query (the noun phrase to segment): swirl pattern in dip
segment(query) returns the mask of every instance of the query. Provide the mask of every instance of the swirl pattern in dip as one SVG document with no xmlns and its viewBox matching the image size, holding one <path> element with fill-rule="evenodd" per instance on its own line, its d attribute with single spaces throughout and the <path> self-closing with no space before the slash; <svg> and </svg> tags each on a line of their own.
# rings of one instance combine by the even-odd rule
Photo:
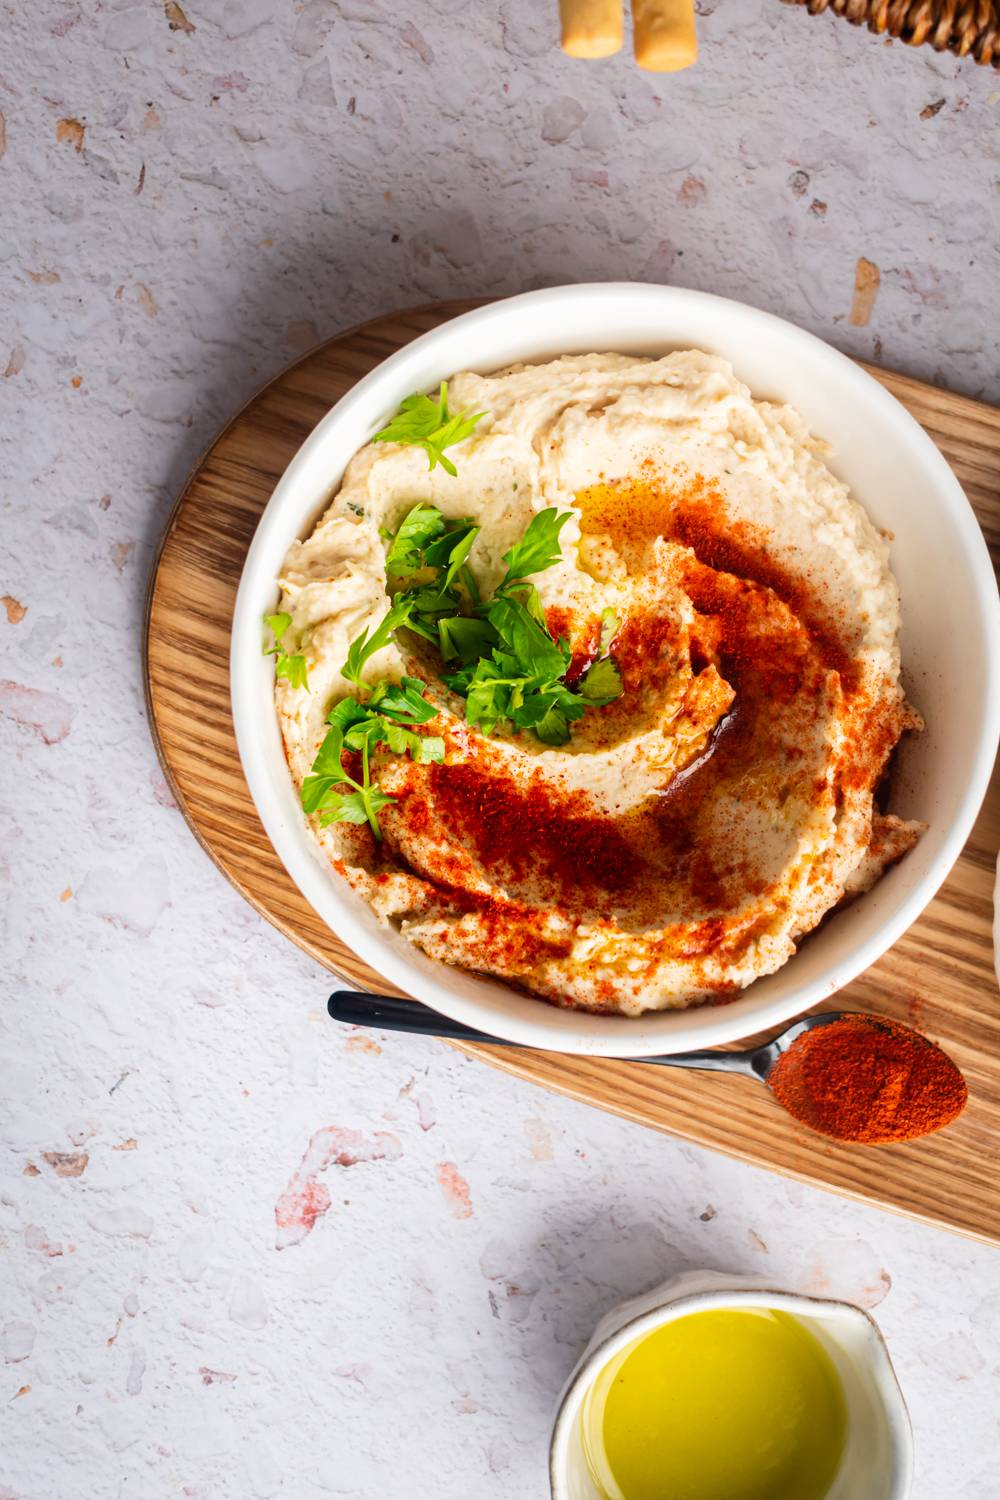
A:
<svg viewBox="0 0 1000 1500">
<path fill-rule="evenodd" d="M 370 444 L 353 458 L 337 496 L 310 537 L 292 547 L 281 574 L 282 605 L 309 668 L 309 690 L 278 681 L 275 694 L 289 765 L 297 785 L 310 773 L 331 705 L 353 689 L 340 673 L 351 642 L 388 610 L 384 539 L 419 501 L 482 524 L 468 563 L 486 598 L 504 575 L 503 555 L 541 509 L 571 510 L 559 562 L 534 577 L 550 629 L 573 647 L 570 686 L 593 661 L 609 610 L 618 624 L 611 649 L 622 676 L 622 697 L 576 721 L 568 744 L 550 748 L 525 731 L 487 736 L 465 722 L 464 704 L 440 682 L 441 665 L 425 642 L 405 632 L 366 664 L 369 679 L 417 674 L 440 709 L 431 728 L 446 744 L 443 764 L 420 764 L 379 746 L 373 767 L 392 802 L 381 810 L 382 844 L 366 828 L 340 823 L 313 830 L 336 871 L 432 958 L 503 977 L 558 1004 L 630 1014 L 727 998 L 785 963 L 801 938 L 844 898 L 868 888 L 918 838 L 920 826 L 878 811 L 874 796 L 901 733 L 920 724 L 899 687 L 899 601 L 885 539 L 823 462 L 822 450 L 792 408 L 755 401 L 722 359 L 687 351 L 651 361 L 616 355 L 576 356 L 481 377 L 466 372 L 449 383 L 453 407 L 488 413 L 453 453 L 458 476 L 433 469 L 419 447 Z"/>
</svg>

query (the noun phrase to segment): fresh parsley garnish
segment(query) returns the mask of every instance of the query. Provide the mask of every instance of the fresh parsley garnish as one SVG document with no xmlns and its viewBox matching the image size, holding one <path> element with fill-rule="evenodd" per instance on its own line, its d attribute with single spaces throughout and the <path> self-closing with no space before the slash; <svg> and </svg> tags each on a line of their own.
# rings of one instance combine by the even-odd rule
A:
<svg viewBox="0 0 1000 1500">
<path fill-rule="evenodd" d="M 387 533 L 386 571 L 389 582 L 410 584 L 395 594 L 395 604 L 410 604 L 411 612 L 406 623 L 409 629 L 439 648 L 444 659 L 452 659 L 457 651 L 438 627 L 447 618 L 463 618 L 458 612 L 479 603 L 480 595 L 467 561 L 481 527 L 468 518 L 448 520 L 434 507 L 419 504 L 410 511 L 395 533 Z"/>
<path fill-rule="evenodd" d="M 417 678 L 403 677 L 399 683 L 379 682 L 364 703 L 353 697 L 342 699 L 327 715 L 328 730 L 312 767 L 301 788 L 301 801 L 305 813 L 317 814 L 322 827 L 335 822 L 368 823 L 376 839 L 381 839 L 378 811 L 395 800 L 370 779 L 370 757 L 376 745 L 384 742 L 396 754 L 409 754 L 417 763 L 440 762 L 444 757 L 444 742 L 440 737 L 419 735 L 415 730 L 435 717 L 437 709 L 423 697 L 427 685 Z M 351 777 L 341 763 L 344 750 L 360 751 L 362 759 L 361 782 Z"/>
<path fill-rule="evenodd" d="M 592 664 L 580 680 L 580 691 L 590 704 L 606 704 L 621 696 L 623 689 L 621 673 L 617 663 L 610 657 L 603 657 Z"/>
<path fill-rule="evenodd" d="M 466 665 L 489 653 L 496 641 L 496 633 L 487 620 L 459 615 L 449 618 L 442 618 L 437 622 L 439 648 L 443 661 L 448 662 L 457 659 Z"/>
<path fill-rule="evenodd" d="M 437 401 L 424 394 L 414 394 L 402 402 L 399 410 L 386 426 L 373 437 L 373 442 L 394 442 L 422 447 L 427 454 L 431 471 L 439 463 L 453 477 L 457 475 L 457 468 L 445 455 L 443 450 L 465 440 L 486 413 L 463 412 L 453 415 L 449 412 L 447 397 L 447 382 L 441 382 Z"/>
<path fill-rule="evenodd" d="M 590 707 L 604 706 L 622 693 L 620 674 L 605 652 L 619 624 L 612 610 L 602 616 L 601 656 L 576 690 L 564 681 L 572 657 L 568 645 L 552 637 L 537 588 L 529 578 L 560 560 L 559 533 L 572 514 L 549 508 L 535 515 L 522 536 L 503 556 L 507 571 L 491 598 L 483 602 L 466 560 L 480 528 L 470 519 L 446 520 L 435 507 L 419 503 L 388 539 L 387 577 L 412 585 L 395 594 L 395 606 L 410 606 L 404 626 L 437 647 L 446 669 L 443 681 L 466 700 L 466 720 L 488 734 L 503 724 L 529 729 L 546 744 L 567 742 L 571 724 Z"/>
<path fill-rule="evenodd" d="M 444 679 L 449 686 L 466 698 L 466 720 L 488 734 L 503 723 L 511 723 L 520 728 L 528 728 L 545 743 L 556 745 L 564 743 L 569 739 L 569 724 L 583 715 L 587 706 L 583 698 L 557 679 L 546 679 L 544 675 L 525 673 L 522 660 L 506 652 L 495 650 L 490 658 L 481 658 L 474 666 Z"/>
<path fill-rule="evenodd" d="M 444 575 L 435 585 L 441 589 L 451 589 L 460 573 L 467 574 L 466 563 L 470 550 L 481 528 L 469 518 L 448 521 L 436 508 L 419 504 L 407 514 L 396 533 L 389 535 L 390 544 L 386 556 L 386 574 L 390 581 L 412 576 L 427 568 L 444 569 Z"/>
<path fill-rule="evenodd" d="M 286 613 L 265 614 L 264 623 L 271 632 L 275 645 L 263 647 L 263 654 L 275 656 L 275 676 L 287 679 L 292 687 L 308 690 L 309 686 L 305 656 L 301 654 L 289 654 L 281 649 L 282 639 L 292 622 L 292 617 Z"/>
<path fill-rule="evenodd" d="M 276 642 L 280 643 L 282 637 L 292 622 L 292 616 L 286 613 L 276 613 L 264 615 L 264 623 L 270 630 Z"/>
<path fill-rule="evenodd" d="M 514 722 L 521 726 L 529 727 L 540 740 L 551 745 L 564 744 L 570 737 L 569 724 L 583 716 L 587 706 L 596 706 L 585 703 L 579 695 L 560 683 L 554 683 L 546 689 L 535 693 L 526 698 L 521 708 L 513 711 Z"/>
<path fill-rule="evenodd" d="M 554 640 L 546 625 L 541 624 L 525 604 L 511 594 L 494 595 L 494 599 L 486 606 L 488 623 L 494 628 L 504 649 L 513 656 L 528 679 L 544 681 L 561 677 L 570 664 L 571 654 L 568 647 Z"/>
<path fill-rule="evenodd" d="M 573 689 L 564 680 L 572 658 L 567 642 L 552 637 L 536 586 L 527 580 L 560 560 L 559 532 L 571 514 L 549 509 L 535 515 L 521 539 L 503 556 L 508 570 L 492 597 L 484 602 L 466 561 L 480 529 L 471 519 L 448 520 L 436 508 L 419 503 L 387 539 L 386 578 L 414 585 L 398 590 L 386 615 L 374 629 L 366 628 L 351 644 L 341 674 L 368 696 L 343 698 L 327 715 L 328 730 L 301 792 L 302 807 L 326 826 L 335 822 L 368 823 L 376 839 L 382 839 L 378 813 L 394 800 L 370 779 L 370 757 L 379 743 L 420 763 L 444 761 L 444 739 L 417 732 L 437 715 L 421 679 L 404 676 L 399 682 L 381 681 L 367 688 L 362 675 L 369 658 L 389 644 L 395 632 L 405 627 L 437 646 L 444 665 L 461 664 L 443 674 L 443 681 L 465 699 L 466 721 L 488 735 L 503 724 L 529 730 L 546 745 L 562 745 L 570 738 L 570 726 L 590 708 L 606 705 L 622 694 L 621 673 L 607 651 L 621 623 L 612 609 L 602 612 L 599 656 Z M 351 777 L 342 764 L 345 750 L 361 753 L 361 781 Z M 277 642 L 292 622 L 286 614 L 266 617 Z"/>
<path fill-rule="evenodd" d="M 387 613 L 371 633 L 367 628 L 351 643 L 346 660 L 341 669 L 342 676 L 360 686 L 362 681 L 361 674 L 365 665 L 371 656 L 388 645 L 394 631 L 406 623 L 413 608 L 413 602 L 407 597 L 401 597 L 392 605 Z"/>
<path fill-rule="evenodd" d="M 549 508 L 538 513 L 533 517 L 521 540 L 502 556 L 507 566 L 507 575 L 501 587 L 513 581 L 547 569 L 561 559 L 559 532 L 571 517 L 572 512 L 559 513 L 555 508 Z"/>
<path fill-rule="evenodd" d="M 488 734 L 503 724 L 529 729 L 545 743 L 557 745 L 568 741 L 571 724 L 590 707 L 602 706 L 621 694 L 621 678 L 611 661 L 577 692 L 564 681 L 572 657 L 567 644 L 552 638 L 537 589 L 528 577 L 553 565 L 560 558 L 559 533 L 571 514 L 550 508 L 534 516 L 521 539 L 503 556 L 508 569 L 491 599 L 481 602 L 454 564 L 466 545 L 451 547 L 446 532 L 428 543 L 420 555 L 421 566 L 449 564 L 445 575 L 405 596 L 414 603 L 408 626 L 432 641 L 436 630 L 438 648 L 446 667 L 457 664 L 443 674 L 445 683 L 466 700 L 466 720 Z M 459 579 L 465 589 L 460 598 Z"/>
<path fill-rule="evenodd" d="M 468 571 L 466 564 L 469 554 L 481 528 L 472 521 L 461 521 L 452 525 L 444 536 L 437 539 L 425 550 L 424 561 L 428 566 L 445 567 L 444 577 L 438 581 L 442 589 L 452 589 L 460 573 L 468 587 Z"/>
<path fill-rule="evenodd" d="M 276 676 L 287 678 L 292 688 L 309 690 L 308 676 L 305 657 L 301 654 L 290 655 L 278 652 L 275 667 Z"/>
<path fill-rule="evenodd" d="M 328 730 L 310 775 L 302 782 L 301 803 L 306 814 L 318 814 L 321 826 L 327 826 L 335 822 L 369 823 L 376 838 L 381 839 L 378 811 L 392 799 L 370 780 L 369 759 L 371 745 L 369 736 L 363 736 L 361 747 L 363 780 L 359 783 L 348 774 L 341 763 L 345 737 L 341 727 L 334 722 Z"/>
<path fill-rule="evenodd" d="M 389 579 L 406 576 L 415 572 L 421 567 L 424 549 L 446 529 L 445 517 L 434 507 L 418 504 L 407 515 L 392 538 L 386 557 L 386 572 Z"/>
</svg>

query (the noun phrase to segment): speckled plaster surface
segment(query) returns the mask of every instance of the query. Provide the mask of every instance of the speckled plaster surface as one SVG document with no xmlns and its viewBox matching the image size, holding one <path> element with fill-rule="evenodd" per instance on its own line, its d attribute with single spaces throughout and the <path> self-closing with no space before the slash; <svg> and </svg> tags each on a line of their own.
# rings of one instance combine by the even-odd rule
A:
<svg viewBox="0 0 1000 1500">
<path fill-rule="evenodd" d="M 543 1497 L 545 1438 L 554 1396 L 598 1316 L 613 1302 L 686 1265 L 753 1271 L 876 1306 L 912 1407 L 919 1444 L 918 1500 L 995 1500 L 999 1494 L 1000 1254 L 725 1161 L 530 1089 L 427 1042 L 337 1033 L 322 1015 L 328 979 L 240 901 L 191 839 L 160 775 L 144 723 L 139 637 L 147 567 L 180 477 L 232 408 L 305 346 L 379 310 L 445 295 L 499 293 L 564 279 L 634 277 L 705 287 L 774 309 L 854 352 L 996 400 L 1000 79 L 983 69 L 892 45 L 767 0 L 700 0 L 702 62 L 675 80 L 638 75 L 626 57 L 586 66 L 555 50 L 554 0 L 418 0 L 406 10 L 373 0 L 193 0 L 188 4 L 24 1 L 0 6 L 0 429 L 4 446 L 0 643 L 3 1157 L 0 1193 L 0 1496 L 5 1500 L 242 1500 L 246 1497 Z"/>
</svg>

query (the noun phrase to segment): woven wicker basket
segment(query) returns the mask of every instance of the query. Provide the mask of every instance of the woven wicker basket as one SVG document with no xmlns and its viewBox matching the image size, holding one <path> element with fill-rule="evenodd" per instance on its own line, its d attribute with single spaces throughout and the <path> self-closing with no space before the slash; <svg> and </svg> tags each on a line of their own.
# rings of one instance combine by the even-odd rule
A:
<svg viewBox="0 0 1000 1500">
<path fill-rule="evenodd" d="M 866 24 L 870 31 L 900 39 L 910 45 L 929 43 L 938 51 L 950 50 L 960 56 L 972 56 L 978 63 L 1000 69 L 1000 11 L 995 0 L 785 0 L 791 4 L 805 4 L 812 16 L 829 9 L 854 25 Z"/>
</svg>

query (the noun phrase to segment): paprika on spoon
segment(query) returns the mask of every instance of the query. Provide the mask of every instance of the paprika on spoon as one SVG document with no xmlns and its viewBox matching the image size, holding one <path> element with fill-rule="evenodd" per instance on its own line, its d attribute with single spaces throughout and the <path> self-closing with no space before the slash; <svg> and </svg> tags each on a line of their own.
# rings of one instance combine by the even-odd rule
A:
<svg viewBox="0 0 1000 1500">
<path fill-rule="evenodd" d="M 776 1098 L 796 1119 L 815 1130 L 842 1140 L 872 1144 L 906 1141 L 944 1127 L 964 1109 L 968 1090 L 960 1072 L 942 1049 L 912 1029 L 884 1017 L 853 1013 L 803 1033 L 783 1052 L 765 1080 Z"/>
</svg>

